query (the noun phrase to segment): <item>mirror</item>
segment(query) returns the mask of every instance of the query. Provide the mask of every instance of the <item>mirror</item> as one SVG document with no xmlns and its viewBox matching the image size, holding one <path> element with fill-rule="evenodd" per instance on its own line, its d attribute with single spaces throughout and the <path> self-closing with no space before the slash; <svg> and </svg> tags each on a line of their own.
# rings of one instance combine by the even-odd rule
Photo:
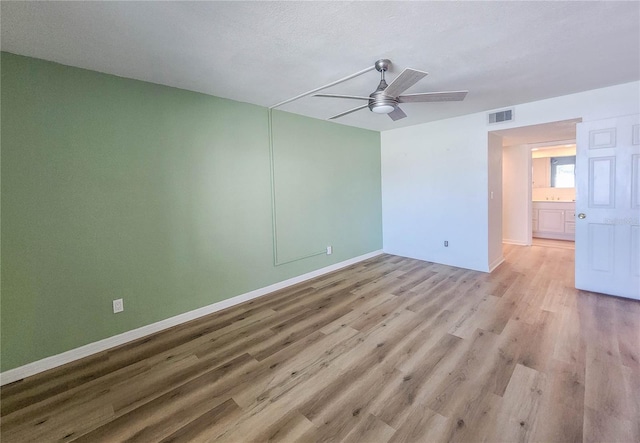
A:
<svg viewBox="0 0 640 443">
<path fill-rule="evenodd" d="M 575 172 L 576 156 L 550 157 L 550 187 L 557 188 L 575 188 Z"/>
<path fill-rule="evenodd" d="M 532 148 L 532 188 L 575 188 L 575 176 L 576 148 L 576 144 L 568 144 L 564 145 L 557 145 L 536 147 Z M 548 196 L 545 194 L 543 200 Z M 542 198 L 542 194 L 538 195 Z"/>
</svg>

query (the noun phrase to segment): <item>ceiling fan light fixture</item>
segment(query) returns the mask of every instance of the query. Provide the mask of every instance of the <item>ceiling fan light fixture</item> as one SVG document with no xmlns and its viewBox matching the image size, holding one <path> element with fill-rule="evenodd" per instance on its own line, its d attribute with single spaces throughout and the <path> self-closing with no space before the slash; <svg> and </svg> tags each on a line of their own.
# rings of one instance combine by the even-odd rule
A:
<svg viewBox="0 0 640 443">
<path fill-rule="evenodd" d="M 395 108 L 394 106 L 389 104 L 382 103 L 380 104 L 375 104 L 371 107 L 371 111 L 375 113 L 382 114 L 388 114 L 392 112 Z"/>
<path fill-rule="evenodd" d="M 380 72 L 380 82 L 376 90 L 367 97 L 354 95 L 324 94 L 315 94 L 316 97 L 327 97 L 368 101 L 367 105 L 362 105 L 329 118 L 331 120 L 345 116 L 368 107 L 373 112 L 377 114 L 387 114 L 394 121 L 408 117 L 398 105 L 405 103 L 437 102 L 460 101 L 464 99 L 468 91 L 444 91 L 401 95 L 429 73 L 406 67 L 389 85 L 385 79 L 385 73 L 392 63 L 387 59 L 380 59 L 375 64 L 375 69 Z M 326 87 L 332 86 L 338 83 L 370 70 L 368 69 L 328 85 Z M 323 86 L 299 97 L 304 96 L 325 88 Z"/>
</svg>

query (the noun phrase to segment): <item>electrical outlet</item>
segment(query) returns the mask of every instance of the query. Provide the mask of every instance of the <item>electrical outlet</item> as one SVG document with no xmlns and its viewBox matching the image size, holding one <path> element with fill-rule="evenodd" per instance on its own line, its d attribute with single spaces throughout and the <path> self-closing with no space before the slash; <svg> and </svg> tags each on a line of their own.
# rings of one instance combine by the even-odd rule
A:
<svg viewBox="0 0 640 443">
<path fill-rule="evenodd" d="M 444 242 L 444 246 L 447 247 L 449 246 L 449 242 L 445 240 Z"/>
<path fill-rule="evenodd" d="M 326 250 L 326 254 L 329 255 L 333 254 L 332 253 L 332 246 L 327 246 Z"/>
<path fill-rule="evenodd" d="M 123 312 L 124 308 L 123 301 L 123 299 L 115 299 L 117 300 L 113 300 L 113 313 L 116 313 Z"/>
</svg>

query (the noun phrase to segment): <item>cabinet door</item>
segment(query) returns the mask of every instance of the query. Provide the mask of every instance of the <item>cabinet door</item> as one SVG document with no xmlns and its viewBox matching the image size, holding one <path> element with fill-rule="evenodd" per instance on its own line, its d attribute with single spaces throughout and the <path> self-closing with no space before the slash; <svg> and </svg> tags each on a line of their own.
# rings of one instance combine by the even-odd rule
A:
<svg viewBox="0 0 640 443">
<path fill-rule="evenodd" d="M 538 230 L 542 232 L 557 233 L 565 233 L 565 225 L 564 210 L 558 209 L 538 209 Z"/>
<path fill-rule="evenodd" d="M 532 159 L 532 188 L 539 188 L 550 187 L 550 160 L 547 156 L 546 158 L 536 158 Z"/>
</svg>

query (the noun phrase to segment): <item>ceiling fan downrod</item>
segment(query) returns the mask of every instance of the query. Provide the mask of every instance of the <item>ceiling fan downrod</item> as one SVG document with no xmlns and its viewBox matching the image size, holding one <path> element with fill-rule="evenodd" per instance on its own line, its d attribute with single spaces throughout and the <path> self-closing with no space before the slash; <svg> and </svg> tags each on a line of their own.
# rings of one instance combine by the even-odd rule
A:
<svg viewBox="0 0 640 443">
<path fill-rule="evenodd" d="M 387 59 L 381 59 L 375 62 L 375 67 L 381 74 L 381 80 L 376 90 L 370 94 L 370 100 L 368 106 L 372 112 L 380 114 L 387 114 L 394 111 L 397 106 L 397 99 L 384 95 L 383 92 L 388 86 L 385 79 L 385 73 L 391 64 L 391 61 Z"/>
</svg>

